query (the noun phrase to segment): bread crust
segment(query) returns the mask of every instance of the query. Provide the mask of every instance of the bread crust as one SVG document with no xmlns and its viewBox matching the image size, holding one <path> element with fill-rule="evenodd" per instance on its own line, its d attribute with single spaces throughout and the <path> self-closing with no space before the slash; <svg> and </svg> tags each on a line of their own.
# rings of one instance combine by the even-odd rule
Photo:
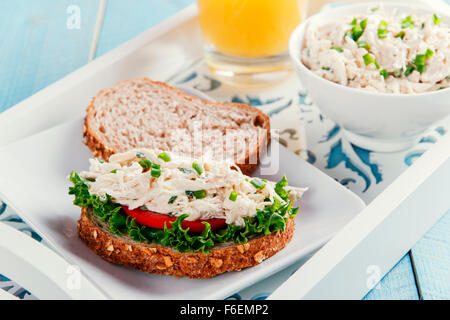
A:
<svg viewBox="0 0 450 320">
<path fill-rule="evenodd" d="M 262 148 L 268 145 L 271 139 L 270 130 L 270 119 L 266 114 L 258 109 L 245 104 L 235 103 L 231 103 L 213 102 L 217 105 L 227 108 L 241 108 L 250 110 L 259 114 L 260 124 L 267 134 L 259 138 L 257 146 L 255 150 L 250 150 L 249 154 L 246 154 L 244 159 L 238 159 L 236 164 L 245 175 L 250 175 L 257 167 L 260 160 L 260 155 Z M 107 145 L 93 130 L 90 122 L 95 112 L 95 103 L 97 98 L 112 89 L 106 89 L 100 91 L 92 100 L 86 111 L 87 113 L 84 120 L 83 133 L 84 142 L 93 153 L 94 157 L 100 157 L 107 161 L 112 154 L 118 153 L 118 151 L 110 148 Z M 167 88 L 171 90 L 175 93 L 183 95 L 185 99 L 192 101 L 195 100 L 206 101 L 194 96 L 189 95 L 163 82 L 153 81 L 147 78 L 140 78 L 136 79 L 124 80 L 115 85 L 116 87 L 120 86 L 124 83 L 137 80 L 142 81 L 147 81 Z M 257 159 L 257 163 L 250 163 L 250 159 Z"/>
<path fill-rule="evenodd" d="M 276 232 L 250 240 L 245 244 L 220 245 L 211 249 L 209 254 L 198 252 L 191 252 L 181 253 L 169 247 L 154 244 L 138 243 L 129 238 L 115 235 L 110 233 L 102 227 L 90 209 L 82 208 L 80 218 L 78 222 L 78 233 L 82 241 L 98 255 L 107 261 L 133 268 L 144 272 L 164 275 L 179 276 L 190 278 L 209 278 L 228 271 L 236 271 L 259 264 L 264 260 L 274 255 L 286 246 L 293 236 L 295 225 L 294 219 L 288 219 L 285 230 Z"/>
</svg>

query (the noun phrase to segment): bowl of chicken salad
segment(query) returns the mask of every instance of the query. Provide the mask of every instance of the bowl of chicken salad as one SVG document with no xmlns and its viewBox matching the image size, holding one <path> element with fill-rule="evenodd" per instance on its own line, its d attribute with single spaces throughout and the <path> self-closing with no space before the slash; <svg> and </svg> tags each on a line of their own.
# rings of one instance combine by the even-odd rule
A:
<svg viewBox="0 0 450 320">
<path fill-rule="evenodd" d="M 298 26 L 291 36 L 289 48 L 290 54 L 301 82 L 314 102 L 324 114 L 339 125 L 349 141 L 359 146 L 373 151 L 390 152 L 406 149 L 415 145 L 426 130 L 433 124 L 447 117 L 450 113 L 450 17 L 442 12 L 437 12 L 427 7 L 390 2 L 388 3 L 373 3 L 355 4 L 334 8 L 311 17 Z"/>
</svg>

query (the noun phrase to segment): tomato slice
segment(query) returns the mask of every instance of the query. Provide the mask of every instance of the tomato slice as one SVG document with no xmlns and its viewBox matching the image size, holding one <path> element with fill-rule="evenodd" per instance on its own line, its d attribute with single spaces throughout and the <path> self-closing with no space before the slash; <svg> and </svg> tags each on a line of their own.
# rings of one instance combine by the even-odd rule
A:
<svg viewBox="0 0 450 320">
<path fill-rule="evenodd" d="M 171 222 L 175 221 L 176 217 L 147 210 L 143 210 L 138 208 L 131 210 L 126 206 L 122 206 L 125 213 L 133 218 L 139 223 L 146 226 L 159 229 L 164 229 L 164 224 L 166 224 L 167 228 L 172 228 Z M 189 231 L 196 232 L 200 232 L 204 230 L 205 226 L 202 222 L 207 222 L 211 225 L 211 229 L 215 230 L 223 228 L 226 224 L 225 219 L 214 218 L 214 219 L 199 220 L 193 221 L 188 221 L 184 220 L 182 223 L 182 228 L 189 228 Z"/>
</svg>

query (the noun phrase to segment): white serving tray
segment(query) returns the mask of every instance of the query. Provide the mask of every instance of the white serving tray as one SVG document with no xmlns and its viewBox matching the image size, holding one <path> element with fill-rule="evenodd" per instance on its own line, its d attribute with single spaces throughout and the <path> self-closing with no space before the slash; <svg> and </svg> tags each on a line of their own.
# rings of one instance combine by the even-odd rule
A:
<svg viewBox="0 0 450 320">
<path fill-rule="evenodd" d="M 151 29 L 45 89 L 0 115 L 0 126 L 2 130 L 0 137 L 0 148 L 14 141 L 73 119 L 82 112 L 91 99 L 100 89 L 111 86 L 122 79 L 138 76 L 149 76 L 157 80 L 169 81 L 176 78 L 180 69 L 185 69 L 201 60 L 201 39 L 196 19 L 196 7 L 191 6 L 157 27 Z M 388 195 L 381 194 L 384 203 L 389 198 L 378 215 L 367 215 L 351 222 L 352 230 L 360 230 L 357 238 L 346 228 L 340 233 L 340 239 L 354 239 L 351 243 L 336 242 L 320 251 L 310 263 L 308 268 L 300 268 L 300 276 L 285 284 L 288 289 L 279 291 L 273 297 L 308 298 L 308 293 L 313 293 L 323 298 L 331 297 L 331 292 L 325 289 L 340 280 L 341 286 L 332 292 L 333 296 L 339 292 L 353 298 L 360 298 L 370 289 L 366 284 L 366 268 L 361 269 L 372 257 L 371 249 L 380 250 L 386 247 L 391 248 L 390 255 L 377 256 L 375 262 L 380 268 L 380 277 L 391 268 L 395 263 L 428 229 L 444 213 L 438 210 L 427 216 L 412 209 L 408 220 L 401 219 L 401 215 L 396 214 L 394 209 L 404 200 L 408 198 L 404 193 L 403 199 L 395 199 L 400 188 L 387 190 Z M 391 236 L 402 231 L 408 230 L 408 240 L 393 247 L 383 235 L 389 230 Z M 420 183 L 433 173 L 429 170 L 417 169 L 408 173 L 408 178 Z M 356 275 L 351 287 L 342 284 L 347 279 L 341 278 L 343 273 L 332 273 L 343 265 L 350 274 Z M 448 151 L 440 147 L 441 152 L 433 152 L 440 160 L 448 158 Z M 413 187 L 406 189 L 405 193 L 410 195 L 418 188 Z M 302 292 L 291 291 L 293 287 L 303 287 Z M 415 177 L 417 172 L 422 172 L 425 176 Z M 372 200 L 372 196 L 366 193 L 366 199 Z M 314 292 L 320 282 L 321 290 Z M 434 166 L 432 172 L 441 168 Z M 424 169 L 428 165 L 421 162 Z M 345 260 L 350 256 L 354 260 Z M 343 148 L 350 148 L 343 143 Z M 376 155 L 382 159 L 387 157 Z M 414 221 L 421 221 L 420 225 Z"/>
<path fill-rule="evenodd" d="M 67 194 L 70 183 L 67 178 L 71 170 L 79 171 L 88 169 L 88 160 L 92 155 L 88 148 L 82 144 L 83 117 L 26 138 L 0 149 L 0 196 L 35 230 L 58 252 L 74 265 L 79 266 L 82 272 L 110 297 L 116 299 L 222 299 L 292 264 L 321 246 L 366 206 L 360 198 L 307 162 L 274 141 L 270 145 L 269 153 L 280 156 L 263 156 L 260 162 L 275 170 L 270 175 L 260 173 L 260 165 L 254 175 L 278 182 L 285 173 L 292 186 L 308 186 L 309 189 L 301 199 L 301 212 L 296 218 L 296 227 L 293 239 L 282 251 L 257 266 L 240 271 L 223 274 L 210 279 L 195 280 L 148 274 L 108 263 L 93 253 L 78 237 L 76 227 L 80 214 L 80 209 L 72 204 L 73 197 Z M 33 155 L 31 162 L 29 155 Z"/>
<path fill-rule="evenodd" d="M 17 281 L 23 286 L 32 290 L 33 294 L 41 299 L 106 299 L 106 296 L 75 268 L 53 251 L 21 232 L 5 224 L 0 222 L 0 261 L 8 263 L 2 263 L 2 274 Z M 5 299 L 18 299 L 18 298 L 4 291 L 0 287 L 0 300 Z"/>
</svg>

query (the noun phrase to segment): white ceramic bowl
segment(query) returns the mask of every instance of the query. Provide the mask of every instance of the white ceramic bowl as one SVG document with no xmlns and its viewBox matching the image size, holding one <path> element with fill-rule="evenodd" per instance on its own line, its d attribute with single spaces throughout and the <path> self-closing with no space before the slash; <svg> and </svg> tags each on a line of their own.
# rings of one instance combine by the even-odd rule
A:
<svg viewBox="0 0 450 320">
<path fill-rule="evenodd" d="M 327 21 L 327 19 L 369 12 L 378 3 L 365 3 L 342 6 L 312 16 L 296 28 L 290 38 L 289 51 L 297 73 L 303 85 L 313 100 L 325 115 L 341 126 L 350 142 L 367 149 L 376 151 L 387 152 L 397 151 L 408 148 L 416 144 L 421 134 L 429 128 L 435 122 L 444 118 L 450 114 L 450 88 L 419 94 L 390 94 L 369 92 L 364 90 L 344 86 L 325 79 L 315 74 L 304 65 L 301 60 L 301 53 L 304 43 L 305 31 L 311 21 Z M 383 3 L 384 9 L 397 8 L 408 13 L 419 14 L 437 13 L 445 23 L 450 25 L 450 17 L 440 12 L 436 12 L 424 7 L 415 6 L 413 10 L 412 5 L 395 3 Z"/>
</svg>

